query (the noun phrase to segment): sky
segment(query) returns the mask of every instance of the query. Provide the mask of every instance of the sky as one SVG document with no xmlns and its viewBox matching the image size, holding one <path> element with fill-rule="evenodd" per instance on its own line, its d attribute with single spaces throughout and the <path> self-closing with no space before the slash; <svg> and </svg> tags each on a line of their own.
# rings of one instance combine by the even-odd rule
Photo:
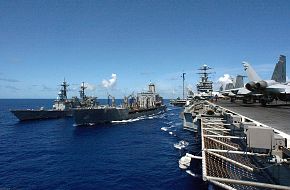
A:
<svg viewBox="0 0 290 190">
<path fill-rule="evenodd" d="M 243 60 L 249 62 L 261 77 L 265 79 L 270 79 L 280 54 L 290 56 L 290 1 L 249 0 L 200 1 L 154 0 L 114 0 L 98 0 L 40 0 L 36 1 L 24 0 L 1 0 L 0 8 L 0 98 L 56 98 L 60 88 L 59 84 L 65 79 L 70 84 L 68 96 L 77 96 L 81 83 L 85 82 L 88 87 L 87 94 L 103 98 L 110 94 L 118 98 L 147 89 L 147 85 L 151 82 L 155 84 L 158 92 L 165 98 L 175 98 L 182 95 L 182 73 L 185 72 L 185 86 L 194 90 L 199 78 L 197 69 L 204 63 L 213 68 L 211 78 L 215 82 L 226 73 L 232 76 L 239 74 L 245 75 L 242 65 Z M 289 77 L 289 63 L 286 70 Z"/>
</svg>

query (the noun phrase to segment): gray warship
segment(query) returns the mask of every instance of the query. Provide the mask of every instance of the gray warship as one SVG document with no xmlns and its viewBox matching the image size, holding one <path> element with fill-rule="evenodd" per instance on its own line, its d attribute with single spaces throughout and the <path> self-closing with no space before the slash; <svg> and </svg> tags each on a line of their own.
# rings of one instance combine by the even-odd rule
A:
<svg viewBox="0 0 290 190">
<path fill-rule="evenodd" d="M 70 99 L 67 98 L 67 87 L 69 86 L 65 80 L 64 80 L 62 84 L 61 85 L 61 89 L 56 100 L 54 100 L 54 105 L 53 103 L 52 109 L 45 109 L 42 107 L 39 109 L 23 109 L 9 110 L 21 121 L 30 120 L 49 119 L 53 119 L 67 117 L 71 117 L 72 115 L 72 110 L 73 108 L 82 107 L 90 107 L 94 106 L 98 104 L 97 99 L 96 97 L 87 97 L 85 94 L 85 88 L 84 82 L 82 83 L 80 93 L 80 99 L 76 97 L 73 97 Z"/>
<path fill-rule="evenodd" d="M 91 125 L 101 123 L 108 123 L 114 121 L 119 121 L 133 119 L 143 116 L 154 115 L 166 111 L 166 107 L 163 103 L 163 98 L 156 93 L 154 84 L 150 83 L 148 91 L 144 92 L 138 93 L 136 97 L 133 94 L 123 98 L 123 105 L 119 107 L 115 106 L 115 98 L 109 95 L 108 98 L 108 104 L 110 96 L 112 98 L 111 105 L 103 106 L 98 106 L 87 108 L 89 107 L 83 108 L 77 108 L 73 109 L 73 114 L 74 120 L 76 125 Z"/>
</svg>

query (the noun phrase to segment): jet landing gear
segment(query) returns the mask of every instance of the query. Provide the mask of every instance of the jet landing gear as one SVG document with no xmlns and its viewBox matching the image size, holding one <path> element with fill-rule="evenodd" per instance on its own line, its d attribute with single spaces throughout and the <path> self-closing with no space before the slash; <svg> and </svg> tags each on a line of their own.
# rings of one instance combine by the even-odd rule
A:
<svg viewBox="0 0 290 190">
<path fill-rule="evenodd" d="M 246 104 L 251 103 L 252 99 L 252 97 L 250 96 L 245 96 L 242 100 L 244 104 Z"/>
<path fill-rule="evenodd" d="M 242 100 L 244 104 L 247 104 L 248 103 L 248 99 L 245 98 Z"/>
<path fill-rule="evenodd" d="M 261 105 L 264 107 L 269 103 L 273 102 L 274 99 L 269 97 L 262 97 L 260 100 Z"/>
<path fill-rule="evenodd" d="M 261 97 L 260 102 L 263 107 L 265 107 L 267 103 L 268 103 L 266 99 L 262 98 Z"/>
</svg>

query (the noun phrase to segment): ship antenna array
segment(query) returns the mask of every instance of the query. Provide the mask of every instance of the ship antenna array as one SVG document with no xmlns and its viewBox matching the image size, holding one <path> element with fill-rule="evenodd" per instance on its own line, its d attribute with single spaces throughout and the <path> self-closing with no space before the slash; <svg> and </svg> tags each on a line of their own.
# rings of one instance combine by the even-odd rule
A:
<svg viewBox="0 0 290 190">
<path fill-rule="evenodd" d="M 61 83 L 62 88 L 61 90 L 61 94 L 62 98 L 61 96 L 62 99 L 67 99 L 67 87 L 69 86 L 65 80 L 65 78 L 62 84 Z"/>
<path fill-rule="evenodd" d="M 198 69 L 198 70 L 202 71 L 196 74 L 200 74 L 202 79 L 202 82 L 207 82 L 209 74 L 213 74 L 212 73 L 207 71 L 213 69 L 207 66 L 208 65 L 203 65 L 202 67 Z"/>
</svg>

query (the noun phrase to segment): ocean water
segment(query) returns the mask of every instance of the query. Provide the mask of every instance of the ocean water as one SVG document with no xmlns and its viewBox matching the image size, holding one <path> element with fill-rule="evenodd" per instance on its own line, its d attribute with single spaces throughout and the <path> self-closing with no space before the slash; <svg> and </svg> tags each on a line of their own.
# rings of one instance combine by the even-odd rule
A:
<svg viewBox="0 0 290 190">
<path fill-rule="evenodd" d="M 195 144 L 193 134 L 182 129 L 182 121 L 179 116 L 181 109 L 168 105 L 168 112 L 159 115 L 141 118 L 133 121 L 121 122 L 84 127 L 75 127 L 72 118 L 20 122 L 10 113 L 8 109 L 21 108 L 35 108 L 43 106 L 49 108 L 52 104 L 52 100 L 0 100 L 0 188 L 15 189 L 110 189 L 114 190 L 123 189 L 204 189 L 208 188 L 200 178 L 193 177 L 178 167 L 178 159 L 187 152 L 196 152 L 200 149 Z M 190 170 L 197 175 L 200 171 L 200 166 L 198 160 Z M 188 142 L 180 149 L 173 146 L 181 141 Z"/>
</svg>

